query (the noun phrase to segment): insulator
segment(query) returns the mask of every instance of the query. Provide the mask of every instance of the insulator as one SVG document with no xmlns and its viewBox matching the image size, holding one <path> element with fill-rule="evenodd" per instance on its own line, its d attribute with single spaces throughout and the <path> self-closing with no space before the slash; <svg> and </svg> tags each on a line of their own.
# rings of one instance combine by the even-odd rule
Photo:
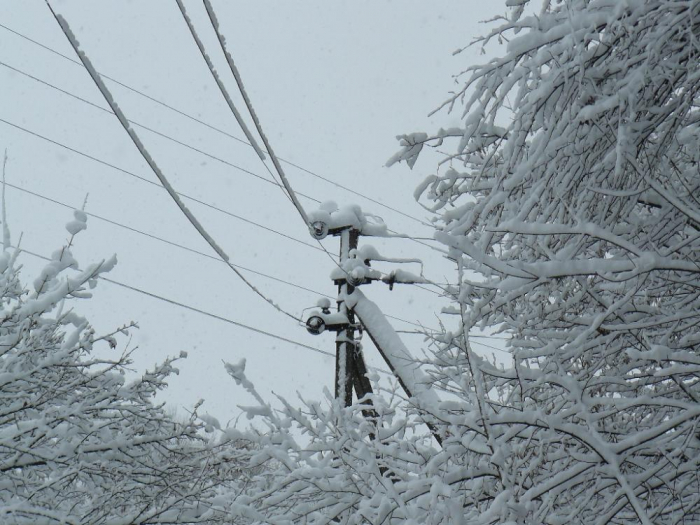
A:
<svg viewBox="0 0 700 525">
<path fill-rule="evenodd" d="M 364 276 L 359 276 L 355 275 L 351 272 L 349 272 L 346 278 L 347 283 L 354 287 L 355 287 L 359 286 L 365 282 L 365 280 Z"/>
<path fill-rule="evenodd" d="M 366 278 L 367 273 L 365 267 L 359 266 L 354 268 L 347 273 L 346 280 L 352 286 L 356 287 L 364 283 Z"/>
<path fill-rule="evenodd" d="M 326 328 L 326 324 L 322 317 L 314 315 L 307 319 L 306 323 L 306 327 L 308 332 L 313 335 L 318 335 L 324 332 Z"/>
<path fill-rule="evenodd" d="M 328 234 L 329 228 L 328 224 L 322 221 L 313 221 L 310 226 L 310 232 L 312 236 L 318 240 L 324 239 Z"/>
</svg>

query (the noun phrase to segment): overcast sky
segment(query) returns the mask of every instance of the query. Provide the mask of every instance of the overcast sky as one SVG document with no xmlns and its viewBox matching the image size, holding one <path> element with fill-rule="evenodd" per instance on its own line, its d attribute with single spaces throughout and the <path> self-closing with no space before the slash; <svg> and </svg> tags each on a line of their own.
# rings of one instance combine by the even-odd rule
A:
<svg viewBox="0 0 700 525">
<path fill-rule="evenodd" d="M 383 164 L 397 149 L 396 134 L 431 130 L 457 123 L 460 114 L 427 116 L 455 87 L 454 75 L 484 58 L 474 49 L 453 57 L 452 53 L 486 30 L 479 22 L 501 11 L 500 2 L 466 1 L 214 2 L 222 29 L 268 138 L 279 157 L 408 215 L 411 219 L 287 164 L 283 165 L 295 190 L 319 201 L 331 199 L 342 205 L 354 203 L 383 218 L 391 229 L 419 237 L 432 237 L 429 214 L 413 201 L 413 188 L 434 170 L 438 154 L 425 157 L 411 172 L 403 165 L 386 169 Z M 53 52 L 77 58 L 42 0 L 0 1 L 0 120 L 0 147 L 9 151 L 7 182 L 27 190 L 7 189 L 9 222 L 15 241 L 21 235 L 23 248 L 47 256 L 68 239 L 64 226 L 89 193 L 86 212 L 121 225 L 90 217 L 87 230 L 77 237 L 74 252 L 83 266 L 116 253 L 120 262 L 108 277 L 141 290 L 333 353 L 333 335 L 312 336 L 247 289 L 200 238 L 161 188 L 131 175 L 157 181 L 113 115 L 39 82 L 44 81 L 103 108 L 107 105 L 83 68 Z M 218 132 L 112 82 L 105 81 L 127 117 L 201 152 L 135 126 L 135 130 L 177 190 L 228 213 L 190 201 L 186 203 L 229 255 L 233 263 L 317 292 L 336 293 L 328 276 L 334 264 L 312 241 L 298 215 L 278 187 L 263 180 L 270 178 L 251 148 L 226 135 L 243 136 L 208 71 L 173 0 L 119 2 L 70 0 L 51 3 L 65 17 L 98 71 L 227 133 Z M 236 405 L 251 401 L 225 374 L 221 361 L 248 360 L 247 374 L 265 396 L 322 398 L 324 387 L 332 390 L 334 359 L 109 283 L 100 283 L 94 299 L 73 304 L 102 332 L 133 320 L 140 324 L 130 344 L 139 346 L 134 367 L 139 371 L 183 350 L 189 354 L 162 399 L 185 409 L 204 397 L 204 411 L 225 421 L 239 414 Z M 390 315 L 436 327 L 436 313 L 447 303 L 435 294 L 409 285 L 392 290 L 375 283 L 364 291 Z M 364 239 L 388 256 L 423 258 L 426 276 L 438 281 L 455 280 L 454 268 L 439 252 L 412 241 Z M 297 314 L 316 303 L 318 294 L 247 272 L 249 279 L 285 309 Z M 186 1 L 188 11 L 231 93 L 237 92 L 200 1 Z M 29 283 L 41 262 L 25 253 L 23 276 Z M 419 356 L 424 344 L 419 336 L 404 334 L 405 343 Z M 369 364 L 383 365 L 368 340 L 364 350 Z M 338 239 L 325 239 L 324 246 L 337 254 Z M 94 158 L 89 158 L 31 134 L 37 134 Z M 392 319 L 395 328 L 410 331 L 414 326 Z M 209 256 L 188 251 L 148 236 L 155 236 Z M 311 210 L 318 204 L 300 196 L 302 204 Z M 61 206 L 26 191 L 66 204 Z"/>
</svg>

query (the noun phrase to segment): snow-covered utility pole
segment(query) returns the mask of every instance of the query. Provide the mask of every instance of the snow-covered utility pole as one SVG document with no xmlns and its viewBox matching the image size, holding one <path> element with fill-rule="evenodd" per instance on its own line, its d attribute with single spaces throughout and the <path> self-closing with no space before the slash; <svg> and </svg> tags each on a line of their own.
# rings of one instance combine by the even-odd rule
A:
<svg viewBox="0 0 700 525">
<path fill-rule="evenodd" d="M 311 213 L 310 219 L 312 236 L 320 240 L 329 234 L 339 237 L 340 241 L 339 263 L 332 276 L 333 280 L 338 287 L 337 314 L 330 313 L 330 301 L 321 298 L 318 305 L 322 310 L 313 312 L 306 321 L 307 330 L 313 334 L 319 334 L 326 330 L 336 331 L 336 355 L 334 388 L 335 398 L 340 400 L 342 406 L 351 406 L 353 387 L 358 400 L 372 392 L 371 384 L 367 376 L 367 370 L 359 341 L 355 340 L 356 322 L 353 310 L 348 307 L 346 298 L 355 292 L 355 287 L 365 282 L 366 273 L 353 263 L 358 246 L 358 239 L 362 232 L 355 213 L 344 214 L 344 218 L 332 217 L 338 211 L 334 203 L 325 203 L 320 210 Z"/>
<path fill-rule="evenodd" d="M 358 248 L 359 235 L 383 237 L 388 236 L 386 225 L 382 222 L 368 220 L 373 216 L 364 214 L 358 206 L 349 206 L 339 210 L 334 202 L 328 202 L 309 214 L 311 235 L 319 240 L 330 234 L 340 237 L 340 261 L 331 273 L 331 277 L 338 286 L 338 313 L 330 313 L 330 301 L 322 298 L 318 305 L 322 310 L 312 312 L 306 322 L 307 331 L 316 335 L 328 330 L 337 332 L 336 349 L 335 397 L 345 406 L 352 405 L 352 392 L 353 386 L 359 399 L 372 392 L 361 347 L 355 339 L 355 329 L 364 328 L 409 398 L 422 408 L 429 411 L 440 400 L 431 388 L 429 379 L 423 372 L 377 305 L 365 297 L 358 287 L 379 279 L 392 287 L 395 283 L 414 284 L 426 281 L 423 277 L 399 270 L 391 272 L 387 277 L 370 266 L 372 260 L 392 262 L 421 262 L 414 259 L 396 259 L 383 257 L 369 245 Z M 441 438 L 434 425 L 428 424 L 437 441 L 441 444 Z M 355 315 L 359 317 L 361 325 L 356 323 Z"/>
<path fill-rule="evenodd" d="M 338 331 L 336 337 L 335 395 L 336 398 L 342 400 L 343 406 L 350 406 L 352 402 L 353 377 L 356 348 L 354 322 L 355 324 L 354 313 L 348 308 L 344 297 L 355 289 L 346 279 L 341 279 L 338 285 L 338 312 L 346 316 L 348 323 L 343 329 Z M 339 256 L 341 268 L 349 258 L 350 250 L 356 250 L 358 245 L 359 231 L 353 227 L 343 230 L 339 233 L 340 241 L 340 250 Z M 361 397 L 358 391 L 357 396 Z"/>
</svg>

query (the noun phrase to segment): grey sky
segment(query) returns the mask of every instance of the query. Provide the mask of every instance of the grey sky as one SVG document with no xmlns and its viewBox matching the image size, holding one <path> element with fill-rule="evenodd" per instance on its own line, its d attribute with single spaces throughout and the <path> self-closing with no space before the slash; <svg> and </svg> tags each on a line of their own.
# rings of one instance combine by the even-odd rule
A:
<svg viewBox="0 0 700 525">
<path fill-rule="evenodd" d="M 485 30 L 477 21 L 493 16 L 497 4 L 474 1 L 418 2 L 218 2 L 214 2 L 222 27 L 263 126 L 279 156 L 424 221 L 430 216 L 412 200 L 413 188 L 435 168 L 436 155 L 425 157 L 412 173 L 404 165 L 386 169 L 383 162 L 397 150 L 395 134 L 432 129 L 456 122 L 459 115 L 427 117 L 455 85 L 452 76 L 480 59 L 478 49 L 453 57 L 451 53 Z M 135 319 L 141 326 L 131 342 L 140 346 L 135 367 L 140 370 L 184 349 L 188 354 L 164 399 L 185 407 L 205 397 L 204 410 L 225 420 L 238 413 L 235 404 L 251 402 L 226 375 L 220 361 L 248 359 L 248 375 L 267 397 L 271 391 L 292 398 L 296 390 L 311 398 L 321 398 L 323 388 L 332 386 L 333 359 L 104 283 L 92 301 L 75 304 L 102 331 Z M 174 2 L 160 0 L 145 2 L 67 1 L 52 4 L 68 21 L 96 69 L 229 133 L 242 137 L 192 40 Z M 87 231 L 78 237 L 74 253 L 83 264 L 117 253 L 120 262 L 109 277 L 147 291 L 332 352 L 333 335 L 311 336 L 254 295 L 222 264 L 90 217 Z M 212 255 L 163 190 L 0 122 L 0 147 L 9 149 L 8 182 L 79 208 L 89 192 L 86 211 Z M 0 66 L 0 118 L 151 180 L 156 180 L 114 117 L 56 91 L 4 66 Z M 296 212 L 279 188 L 231 166 L 135 128 L 177 190 L 309 244 L 313 244 Z M 194 203 L 191 208 L 234 262 L 314 290 L 335 294 L 328 277 L 333 263 L 320 251 Z M 107 82 L 127 117 L 265 178 L 269 177 L 251 148 Z M 0 27 L 0 61 L 101 106 L 107 106 L 85 71 L 76 65 Z M 70 210 L 8 187 L 9 220 L 15 240 L 23 232 L 22 247 L 47 255 L 68 237 L 62 226 L 72 218 Z M 43 1 L 0 2 L 0 23 L 74 59 L 72 51 Z M 316 199 L 359 204 L 366 210 L 383 217 L 391 229 L 430 238 L 431 229 L 285 164 L 293 188 Z M 435 313 L 445 304 L 435 295 L 411 286 L 389 291 L 376 284 L 364 291 L 389 314 L 435 326 Z M 438 253 L 411 241 L 370 241 L 385 255 L 423 258 L 428 276 L 440 281 L 454 277 L 451 265 Z M 297 314 L 315 303 L 317 296 L 252 274 L 250 279 L 281 306 Z M 185 3 L 231 93 L 236 92 L 200 1 Z M 407 346 L 420 353 L 421 337 L 406 335 Z M 27 280 L 39 263 L 25 254 Z M 366 352 L 369 363 L 380 364 L 368 342 Z M 323 245 L 336 254 L 338 241 L 328 238 Z M 412 326 L 391 321 L 398 330 Z M 302 203 L 312 209 L 315 204 L 302 197 Z"/>
</svg>

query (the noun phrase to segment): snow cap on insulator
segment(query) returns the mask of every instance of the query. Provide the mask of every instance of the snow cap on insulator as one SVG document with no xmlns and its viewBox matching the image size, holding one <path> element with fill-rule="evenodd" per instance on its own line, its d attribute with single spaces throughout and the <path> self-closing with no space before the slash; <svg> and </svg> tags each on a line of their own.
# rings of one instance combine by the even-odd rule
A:
<svg viewBox="0 0 700 525">
<path fill-rule="evenodd" d="M 313 335 L 319 335 L 325 331 L 326 325 L 324 320 L 321 316 L 317 315 L 312 315 L 307 319 L 306 324 L 306 328 L 309 333 Z"/>
</svg>

